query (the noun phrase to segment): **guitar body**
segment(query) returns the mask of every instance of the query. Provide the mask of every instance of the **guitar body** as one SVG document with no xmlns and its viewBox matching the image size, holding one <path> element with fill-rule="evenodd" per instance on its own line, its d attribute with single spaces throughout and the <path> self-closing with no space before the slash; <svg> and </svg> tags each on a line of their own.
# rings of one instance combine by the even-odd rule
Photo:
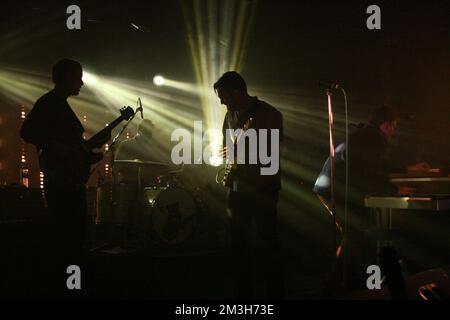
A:
<svg viewBox="0 0 450 320">
<path fill-rule="evenodd" d="M 61 143 L 55 143 L 50 147 L 39 152 L 39 164 L 42 171 L 53 180 L 62 185 L 67 183 L 72 184 L 78 184 L 82 185 L 86 184 L 91 174 L 91 166 L 99 161 L 103 158 L 103 154 L 94 152 L 93 149 L 100 147 L 108 141 L 112 130 L 123 120 L 129 120 L 134 114 L 132 107 L 125 107 L 120 110 L 121 115 L 108 126 L 103 129 L 87 141 L 82 140 L 79 144 L 67 146 Z"/>
<path fill-rule="evenodd" d="M 42 150 L 39 155 L 39 164 L 42 171 L 47 175 L 59 181 L 56 182 L 63 184 L 69 183 L 70 184 L 84 184 L 88 181 L 90 174 L 92 162 L 91 152 L 84 147 L 83 143 L 78 146 L 64 147 L 60 146 L 45 150 Z"/>
</svg>

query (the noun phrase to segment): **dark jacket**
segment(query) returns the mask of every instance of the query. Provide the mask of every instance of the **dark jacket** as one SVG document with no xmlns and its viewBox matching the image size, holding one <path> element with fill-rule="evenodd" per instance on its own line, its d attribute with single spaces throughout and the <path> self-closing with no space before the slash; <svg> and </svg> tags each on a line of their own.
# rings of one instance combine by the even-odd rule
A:
<svg viewBox="0 0 450 320">
<path fill-rule="evenodd" d="M 348 142 L 348 169 L 349 201 L 354 205 L 359 206 L 363 205 L 364 196 L 368 194 L 394 194 L 398 190 L 389 182 L 388 169 L 386 158 L 387 141 L 378 128 L 372 125 L 367 125 L 358 129 L 349 135 Z M 346 144 L 342 143 L 335 148 L 335 176 L 336 196 L 337 200 L 343 204 L 345 189 Z M 327 159 L 319 176 L 317 179 L 313 190 L 327 200 L 330 198 L 330 172 L 329 159 Z"/>
<path fill-rule="evenodd" d="M 267 154 L 269 154 L 271 149 L 271 143 L 270 138 L 271 136 L 270 129 L 279 129 L 279 145 L 283 139 L 283 119 L 282 115 L 277 109 L 265 102 L 260 100 L 256 97 L 253 97 L 253 104 L 248 109 L 238 112 L 234 112 L 228 111 L 224 119 L 223 126 L 223 145 L 226 146 L 227 129 L 234 129 L 243 128 L 244 124 L 249 118 L 253 119 L 251 126 L 258 133 L 260 129 L 267 129 Z M 246 164 L 239 165 L 237 171 L 237 177 L 240 182 L 252 188 L 271 188 L 277 190 L 281 189 L 281 171 L 280 156 L 281 148 L 277 150 L 278 156 L 279 169 L 277 173 L 273 175 L 261 175 L 261 168 L 265 167 L 269 167 L 273 164 L 270 163 L 266 165 L 261 164 L 259 160 L 259 147 L 260 141 L 257 133 L 258 141 L 256 151 L 257 164 L 249 164 L 250 150 L 248 140 L 246 142 Z"/>
<path fill-rule="evenodd" d="M 68 103 L 65 99 L 60 97 L 52 90 L 39 98 L 30 112 L 25 119 L 21 129 L 21 137 L 27 142 L 36 146 L 39 151 L 46 152 L 56 147 L 61 148 L 68 147 L 78 147 L 84 142 L 83 135 L 84 129 L 81 123 L 78 119 Z M 70 159 L 64 159 L 57 157 L 53 157 L 46 163 L 53 168 L 63 165 L 65 161 L 70 161 Z M 52 151 L 47 154 L 55 154 Z"/>
</svg>

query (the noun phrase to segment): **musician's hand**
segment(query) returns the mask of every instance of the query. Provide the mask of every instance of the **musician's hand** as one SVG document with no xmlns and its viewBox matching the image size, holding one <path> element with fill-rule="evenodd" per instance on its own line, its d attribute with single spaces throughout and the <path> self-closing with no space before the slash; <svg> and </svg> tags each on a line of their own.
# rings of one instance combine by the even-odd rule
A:
<svg viewBox="0 0 450 320">
<path fill-rule="evenodd" d="M 417 189 L 410 187 L 402 186 L 398 188 L 398 194 L 403 195 L 407 195 L 414 194 L 416 190 Z"/>
<path fill-rule="evenodd" d="M 421 163 L 416 163 L 418 164 L 408 166 L 408 172 L 427 172 L 431 169 L 430 165 L 426 162 L 419 162 Z"/>
<path fill-rule="evenodd" d="M 219 149 L 219 155 L 222 159 L 226 159 L 227 157 L 228 148 L 227 147 L 223 147 Z"/>
</svg>

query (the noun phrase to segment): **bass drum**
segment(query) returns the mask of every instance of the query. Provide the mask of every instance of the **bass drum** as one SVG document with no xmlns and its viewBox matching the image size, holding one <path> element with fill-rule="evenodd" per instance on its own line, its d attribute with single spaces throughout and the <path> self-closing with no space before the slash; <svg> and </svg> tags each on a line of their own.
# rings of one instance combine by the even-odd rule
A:
<svg viewBox="0 0 450 320">
<path fill-rule="evenodd" d="M 153 236 L 156 236 L 156 240 L 170 245 L 180 244 L 192 237 L 196 229 L 198 214 L 198 207 L 193 197 L 184 189 L 176 187 L 148 187 L 144 189 L 144 203 L 146 219 Z"/>
</svg>

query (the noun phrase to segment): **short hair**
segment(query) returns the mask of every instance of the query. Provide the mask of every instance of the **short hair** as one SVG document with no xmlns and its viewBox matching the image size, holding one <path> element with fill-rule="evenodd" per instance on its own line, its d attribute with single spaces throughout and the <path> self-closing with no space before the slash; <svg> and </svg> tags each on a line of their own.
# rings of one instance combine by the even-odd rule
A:
<svg viewBox="0 0 450 320">
<path fill-rule="evenodd" d="M 379 127 L 382 123 L 387 122 L 392 122 L 397 120 L 398 118 L 398 113 L 393 109 L 390 106 L 384 105 L 383 106 L 373 109 L 369 119 L 369 123 L 373 125 Z"/>
<path fill-rule="evenodd" d="M 52 79 L 55 84 L 59 84 L 62 82 L 66 75 L 75 73 L 76 72 L 82 70 L 82 67 L 80 63 L 74 60 L 64 58 L 55 63 L 52 69 Z"/>
<path fill-rule="evenodd" d="M 216 92 L 220 89 L 223 89 L 229 91 L 236 90 L 242 93 L 247 93 L 247 86 L 245 81 L 241 75 L 235 71 L 230 71 L 225 73 L 218 79 L 216 83 L 214 83 L 214 89 Z"/>
</svg>

